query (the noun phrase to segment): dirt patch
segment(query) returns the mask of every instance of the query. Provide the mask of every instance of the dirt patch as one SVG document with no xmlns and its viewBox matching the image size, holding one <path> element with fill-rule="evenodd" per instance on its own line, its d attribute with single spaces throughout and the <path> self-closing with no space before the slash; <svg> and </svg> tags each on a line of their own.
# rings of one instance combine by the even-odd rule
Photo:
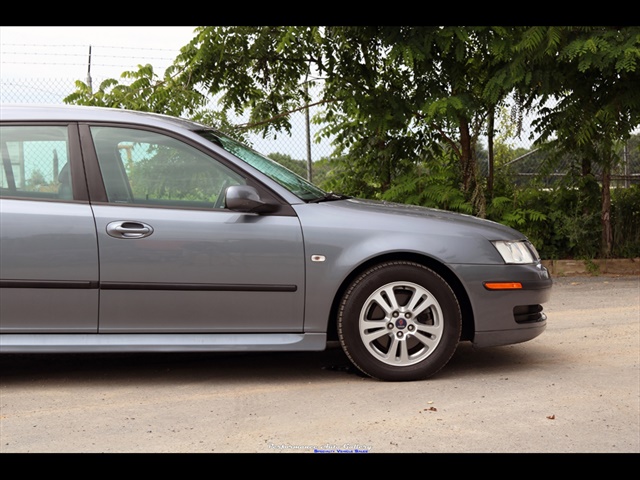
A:
<svg viewBox="0 0 640 480">
<path fill-rule="evenodd" d="M 554 276 L 593 275 L 640 275 L 640 258 L 631 258 L 629 259 L 605 259 L 583 260 L 546 260 L 542 262 Z"/>
</svg>

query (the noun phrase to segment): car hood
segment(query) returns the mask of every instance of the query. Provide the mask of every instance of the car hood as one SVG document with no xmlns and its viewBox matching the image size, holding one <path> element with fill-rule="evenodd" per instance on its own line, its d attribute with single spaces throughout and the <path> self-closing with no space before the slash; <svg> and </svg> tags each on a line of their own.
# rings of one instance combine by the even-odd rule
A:
<svg viewBox="0 0 640 480">
<path fill-rule="evenodd" d="M 383 215 L 388 225 L 392 225 L 397 229 L 399 224 L 405 225 L 411 230 L 422 230 L 423 220 L 431 223 L 436 222 L 441 224 L 441 228 L 452 233 L 462 231 L 468 232 L 475 231 L 490 240 L 501 239 L 519 239 L 524 238 L 523 234 L 512 228 L 499 223 L 465 214 L 447 211 L 433 208 L 389 202 L 351 198 L 346 200 L 329 202 L 322 204 L 336 209 L 336 214 L 342 214 L 348 216 L 355 214 L 365 222 L 370 215 L 374 216 L 377 220 L 381 220 Z M 415 222 L 407 221 L 414 218 Z"/>
</svg>

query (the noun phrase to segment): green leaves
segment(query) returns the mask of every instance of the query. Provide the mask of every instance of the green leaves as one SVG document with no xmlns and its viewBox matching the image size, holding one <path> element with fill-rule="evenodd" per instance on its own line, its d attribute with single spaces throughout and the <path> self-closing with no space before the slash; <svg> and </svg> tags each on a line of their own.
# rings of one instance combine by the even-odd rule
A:
<svg viewBox="0 0 640 480">
<path fill-rule="evenodd" d="M 206 98 L 197 91 L 183 86 L 176 82 L 174 78 L 170 76 L 173 70 L 168 70 L 163 79 L 159 79 L 151 65 L 140 65 L 137 71 L 126 71 L 121 74 L 121 81 L 114 79 L 103 80 L 95 93 L 85 82 L 75 81 L 76 90 L 64 99 L 65 103 L 127 109 L 160 113 L 176 116 L 192 116 L 206 103 Z"/>
</svg>

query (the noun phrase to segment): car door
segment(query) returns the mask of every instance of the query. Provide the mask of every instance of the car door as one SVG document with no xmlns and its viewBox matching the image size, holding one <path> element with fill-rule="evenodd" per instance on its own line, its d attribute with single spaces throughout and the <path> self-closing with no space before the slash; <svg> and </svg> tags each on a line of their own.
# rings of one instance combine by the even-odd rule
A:
<svg viewBox="0 0 640 480">
<path fill-rule="evenodd" d="M 302 330 L 304 306 L 304 273 L 302 232 L 297 216 L 288 215 L 260 215 L 234 212 L 224 208 L 223 193 L 227 186 L 247 183 L 247 179 L 209 154 L 175 136 L 140 128 L 95 125 L 88 127 L 106 194 L 104 201 L 92 201 L 97 231 L 100 265 L 100 312 L 99 329 L 100 333 L 298 332 Z"/>
<path fill-rule="evenodd" d="M 3 124 L 0 128 L 0 142 L 2 161 L 0 174 L 0 332 L 5 333 L 96 333 L 98 316 L 98 257 L 95 227 L 84 178 L 77 126 L 73 124 Z"/>
</svg>

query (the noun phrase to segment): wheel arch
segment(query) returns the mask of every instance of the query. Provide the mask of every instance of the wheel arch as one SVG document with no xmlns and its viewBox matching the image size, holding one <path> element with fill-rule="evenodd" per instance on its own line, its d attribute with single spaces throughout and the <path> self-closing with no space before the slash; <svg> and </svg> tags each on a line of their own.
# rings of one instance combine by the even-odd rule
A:
<svg viewBox="0 0 640 480">
<path fill-rule="evenodd" d="M 354 268 L 342 283 L 334 296 L 330 311 L 327 328 L 327 340 L 332 341 L 338 340 L 337 327 L 337 314 L 341 298 L 352 281 L 362 272 L 375 265 L 389 261 L 409 261 L 417 263 L 431 269 L 443 278 L 453 290 L 458 300 L 461 309 L 462 323 L 461 341 L 472 340 L 475 332 L 475 320 L 470 300 L 466 290 L 456 275 L 444 264 L 428 256 L 407 252 L 401 252 L 382 255 L 370 259 Z"/>
</svg>

